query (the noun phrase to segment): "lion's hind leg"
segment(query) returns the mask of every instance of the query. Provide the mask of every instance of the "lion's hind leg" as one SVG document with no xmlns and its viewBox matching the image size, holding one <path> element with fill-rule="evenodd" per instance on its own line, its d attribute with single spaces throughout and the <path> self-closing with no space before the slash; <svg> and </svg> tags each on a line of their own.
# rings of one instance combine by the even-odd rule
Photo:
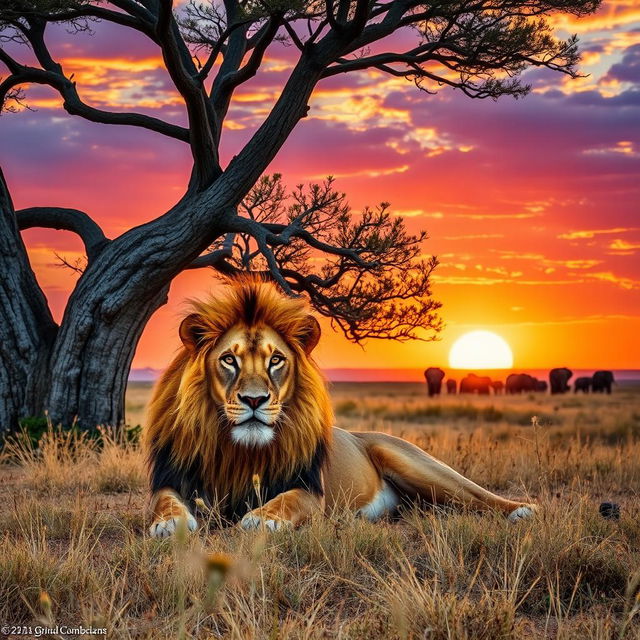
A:
<svg viewBox="0 0 640 640">
<path fill-rule="evenodd" d="M 364 432 L 353 434 L 363 442 L 372 461 L 384 476 L 403 494 L 410 498 L 419 498 L 437 504 L 460 504 L 475 509 L 494 509 L 500 511 L 513 521 L 531 517 L 536 509 L 536 505 L 508 500 L 489 491 L 466 478 L 442 462 L 432 457 L 416 446 L 402 439 L 382 433 Z"/>
</svg>

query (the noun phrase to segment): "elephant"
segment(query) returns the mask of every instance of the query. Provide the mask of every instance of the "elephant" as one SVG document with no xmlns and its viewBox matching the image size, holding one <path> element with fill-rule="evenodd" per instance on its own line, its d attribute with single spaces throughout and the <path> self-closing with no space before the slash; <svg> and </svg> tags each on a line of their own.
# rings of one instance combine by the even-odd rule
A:
<svg viewBox="0 0 640 640">
<path fill-rule="evenodd" d="M 501 381 L 492 381 L 491 384 L 492 389 L 493 387 L 494 395 L 498 395 L 503 393 L 504 387 L 504 383 Z"/>
<path fill-rule="evenodd" d="M 540 392 L 546 392 L 548 388 L 548 385 L 546 381 L 535 378 L 535 391 Z"/>
<path fill-rule="evenodd" d="M 456 380 L 452 379 L 448 379 L 446 382 L 447 393 L 451 395 L 455 395 L 457 390 L 457 384 Z"/>
<path fill-rule="evenodd" d="M 523 392 L 531 392 L 536 391 L 536 382 L 538 382 L 535 378 L 525 373 L 521 373 L 519 374 L 510 374 L 506 380 L 506 393 L 511 394 L 519 394 Z"/>
<path fill-rule="evenodd" d="M 574 382 L 574 393 L 580 391 L 584 393 L 588 393 L 590 391 L 592 383 L 592 378 L 587 376 L 577 378 Z"/>
<path fill-rule="evenodd" d="M 521 393 L 521 374 L 511 374 L 507 376 L 505 392 L 509 394 Z"/>
<path fill-rule="evenodd" d="M 549 373 L 549 379 L 551 394 L 555 394 L 566 393 L 569 389 L 568 382 L 574 373 L 567 368 L 554 368 Z"/>
<path fill-rule="evenodd" d="M 440 395 L 442 386 L 442 381 L 445 375 L 442 369 L 434 367 L 431 367 L 425 370 L 424 374 L 428 388 L 428 394 L 430 398 L 436 395 Z"/>
<path fill-rule="evenodd" d="M 489 395 L 492 382 L 490 378 L 486 376 L 479 376 L 473 373 L 469 373 L 460 383 L 460 393 L 477 393 L 480 395 Z"/>
<path fill-rule="evenodd" d="M 592 391 L 595 393 L 604 393 L 611 394 L 612 384 L 615 382 L 613 372 L 606 370 L 600 370 L 595 372 L 592 378 Z"/>
</svg>

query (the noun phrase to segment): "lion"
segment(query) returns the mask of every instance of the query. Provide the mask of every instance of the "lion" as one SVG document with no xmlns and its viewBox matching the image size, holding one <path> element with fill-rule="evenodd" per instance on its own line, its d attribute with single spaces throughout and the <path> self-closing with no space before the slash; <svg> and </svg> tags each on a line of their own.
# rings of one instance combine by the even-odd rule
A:
<svg viewBox="0 0 640 640">
<path fill-rule="evenodd" d="M 345 507 L 370 520 L 394 515 L 403 503 L 419 500 L 437 504 L 456 503 L 475 509 L 497 509 L 513 521 L 533 515 L 536 505 L 508 500 L 479 486 L 408 441 L 380 432 L 348 432 L 335 426 L 327 385 L 311 354 L 320 340 L 320 327 L 303 299 L 284 296 L 273 283 L 247 276 L 229 283 L 225 296 L 194 304 L 193 312 L 183 319 L 178 332 L 183 346 L 155 387 L 143 436 L 150 472 L 152 522 L 149 533 L 154 537 L 170 537 L 182 523 L 191 531 L 196 530 L 195 503 L 214 509 L 222 522 L 238 523 L 243 529 L 297 527 L 315 514 Z"/>
</svg>

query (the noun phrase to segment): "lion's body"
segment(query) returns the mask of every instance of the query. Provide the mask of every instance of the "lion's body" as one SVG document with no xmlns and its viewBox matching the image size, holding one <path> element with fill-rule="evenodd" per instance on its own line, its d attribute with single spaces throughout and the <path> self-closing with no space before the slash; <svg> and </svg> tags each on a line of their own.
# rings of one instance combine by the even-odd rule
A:
<svg viewBox="0 0 640 640">
<path fill-rule="evenodd" d="M 196 306 L 196 312 L 183 321 L 180 331 L 184 346 L 156 386 L 149 409 L 144 438 L 149 457 L 154 518 L 151 534 L 160 536 L 172 534 L 180 517 L 185 517 L 191 530 L 197 525 L 191 514 L 196 498 L 215 508 L 223 519 L 250 527 L 265 522 L 273 529 L 283 523 L 299 524 L 315 511 L 347 506 L 372 519 L 393 511 L 403 499 L 421 498 L 434 502 L 456 501 L 477 508 L 496 508 L 510 514 L 527 507 L 522 503 L 506 500 L 483 489 L 406 441 L 381 433 L 350 433 L 334 427 L 330 400 L 324 380 L 310 354 L 319 339 L 319 328 L 300 299 L 285 298 L 271 285 L 255 279 L 245 279 L 232 285 L 228 297 Z"/>
</svg>

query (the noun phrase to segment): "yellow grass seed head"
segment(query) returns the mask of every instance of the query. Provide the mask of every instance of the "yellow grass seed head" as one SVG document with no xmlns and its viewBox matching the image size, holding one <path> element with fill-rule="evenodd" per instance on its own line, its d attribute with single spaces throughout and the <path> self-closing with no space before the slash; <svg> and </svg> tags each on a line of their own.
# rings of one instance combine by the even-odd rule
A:
<svg viewBox="0 0 640 640">
<path fill-rule="evenodd" d="M 261 502 L 260 498 L 261 492 L 261 482 L 259 474 L 255 474 L 252 476 L 252 480 L 254 491 L 256 496 L 260 502 L 260 506 L 261 506 Z"/>
<path fill-rule="evenodd" d="M 207 555 L 205 558 L 205 567 L 207 574 L 216 573 L 225 578 L 234 565 L 234 560 L 230 555 L 220 552 L 216 552 Z"/>
<path fill-rule="evenodd" d="M 205 608 L 208 612 L 212 610 L 217 600 L 219 594 L 235 564 L 233 558 L 225 553 L 218 552 L 209 554 L 204 558 L 205 570 L 207 581 L 207 590 L 205 600 Z"/>
<path fill-rule="evenodd" d="M 41 609 L 46 617 L 48 618 L 51 616 L 52 606 L 52 602 L 49 595 L 45 590 L 41 590 L 39 596 L 39 602 Z"/>
<path fill-rule="evenodd" d="M 203 499 L 199 497 L 195 499 L 195 504 L 198 508 L 204 512 L 210 512 L 211 510 L 206 504 Z"/>
</svg>

